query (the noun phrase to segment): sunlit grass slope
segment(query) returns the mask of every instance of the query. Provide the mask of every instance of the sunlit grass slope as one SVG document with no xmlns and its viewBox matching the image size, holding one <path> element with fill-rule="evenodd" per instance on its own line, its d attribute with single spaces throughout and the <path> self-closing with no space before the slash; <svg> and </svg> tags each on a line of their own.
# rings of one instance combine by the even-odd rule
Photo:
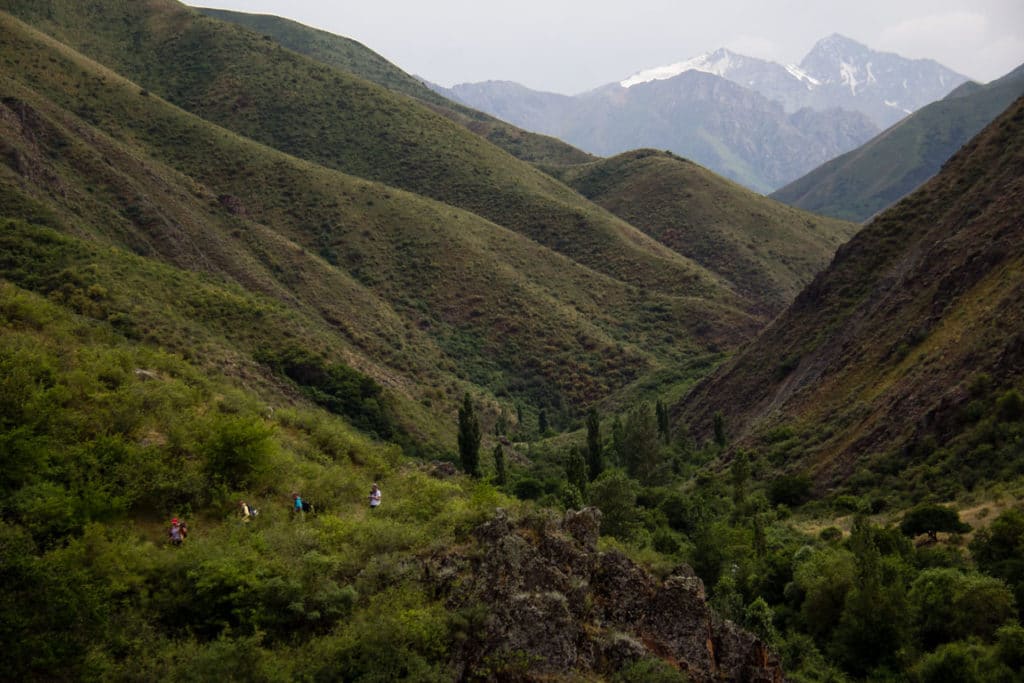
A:
<svg viewBox="0 0 1024 683">
<path fill-rule="evenodd" d="M 6 676 L 55 680 L 205 680 L 244 677 L 259 681 L 363 675 L 388 679 L 450 680 L 448 642 L 460 633 L 459 614 L 447 610 L 418 566 L 433 552 L 469 541 L 468 531 L 493 514 L 494 507 L 516 505 L 487 485 L 460 478 L 438 481 L 404 460 L 398 447 L 370 440 L 339 419 L 305 405 L 289 408 L 172 354 L 124 337 L 111 325 L 73 314 L 67 306 L 0 281 L 0 446 L 5 456 L 0 482 L 3 504 L 0 537 L 3 577 L 0 630 L 5 645 L 0 658 Z M 191 533 L 181 549 L 168 546 L 165 533 L 171 516 L 186 519 Z M 297 519 L 288 512 L 294 490 L 319 507 L 319 514 Z M 385 505 L 370 515 L 365 495 L 375 480 L 385 493 Z M 244 499 L 261 512 L 248 526 L 239 522 L 238 501 Z M 378 659 L 382 642 L 394 659 Z"/>
<path fill-rule="evenodd" d="M 693 163 L 670 154 L 651 150 L 639 150 L 596 162 L 553 171 L 557 176 L 585 196 L 663 243 L 721 276 L 746 298 L 772 314 L 779 312 L 831 259 L 836 249 L 857 231 L 857 225 L 796 210 L 745 189 Z"/>
</svg>

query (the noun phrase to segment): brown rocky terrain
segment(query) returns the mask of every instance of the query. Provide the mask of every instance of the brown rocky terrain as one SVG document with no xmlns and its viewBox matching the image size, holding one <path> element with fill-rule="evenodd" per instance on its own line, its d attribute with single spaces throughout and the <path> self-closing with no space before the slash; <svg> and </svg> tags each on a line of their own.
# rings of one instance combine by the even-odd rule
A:
<svg viewBox="0 0 1024 683">
<path fill-rule="evenodd" d="M 600 511 L 589 507 L 579 512 L 569 511 L 561 521 L 540 512 L 517 523 L 503 511 L 475 530 L 476 548 L 447 549 L 431 558 L 427 565 L 428 581 L 437 586 L 452 611 L 473 615 L 460 651 L 453 652 L 463 679 L 510 680 L 552 680 L 571 672 L 612 673 L 644 657 L 658 657 L 685 673 L 694 683 L 715 681 L 778 682 L 784 680 L 778 659 L 760 639 L 730 622 L 718 619 L 707 604 L 703 583 L 686 564 L 661 581 L 617 551 L 600 552 L 597 548 Z"/>
<path fill-rule="evenodd" d="M 910 464 L 922 443 L 929 452 L 951 441 L 979 418 L 966 409 L 973 399 L 982 407 L 993 404 L 995 397 L 1019 385 L 1024 372 L 1024 218 L 1024 99 L 1020 99 L 948 162 L 939 175 L 871 223 L 839 251 L 828 269 L 817 277 L 762 335 L 689 395 L 679 415 L 702 436 L 710 433 L 714 412 L 722 412 L 732 443 L 756 448 L 770 447 L 775 435 L 801 442 L 780 464 L 790 469 L 810 471 L 820 486 L 843 481 L 873 457 L 891 457 Z"/>
</svg>

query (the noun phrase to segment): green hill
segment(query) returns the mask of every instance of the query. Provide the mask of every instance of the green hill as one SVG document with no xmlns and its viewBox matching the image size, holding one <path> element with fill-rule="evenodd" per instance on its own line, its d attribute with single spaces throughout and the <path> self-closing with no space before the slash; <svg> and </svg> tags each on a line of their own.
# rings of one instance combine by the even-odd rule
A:
<svg viewBox="0 0 1024 683">
<path fill-rule="evenodd" d="M 642 150 L 583 165 L 551 171 L 585 196 L 681 254 L 701 264 L 731 284 L 734 289 L 769 315 L 779 313 L 828 262 L 837 247 L 856 233 L 856 225 L 795 210 L 768 199 L 716 175 L 693 163 L 662 151 Z"/>
<path fill-rule="evenodd" d="M 821 488 L 838 485 L 855 492 L 873 491 L 914 501 L 931 496 L 949 497 L 988 483 L 1011 480 L 1021 468 L 1019 396 L 1024 382 L 1020 332 L 1024 307 L 1021 201 L 1024 178 L 1024 99 L 1020 99 L 952 158 L 935 178 L 872 222 L 839 251 L 833 263 L 799 295 L 793 305 L 754 342 L 689 397 L 682 417 L 705 431 L 719 411 L 737 444 L 757 450 L 776 469 L 812 475 Z"/>
<path fill-rule="evenodd" d="M 204 17 L 173 1 L 109 6 L 102 12 L 89 11 L 84 5 L 54 1 L 50 3 L 4 2 L 3 6 L 142 86 L 206 120 L 300 158 L 370 180 L 382 182 L 463 208 L 518 232 L 589 267 L 636 286 L 671 295 L 698 295 L 738 304 L 724 286 L 707 273 L 592 204 L 581 202 L 577 194 L 529 165 L 519 161 L 437 113 L 357 77 L 297 55 L 247 29 Z"/>
<path fill-rule="evenodd" d="M 891 205 L 934 175 L 954 153 L 1024 92 L 1024 65 L 1003 77 L 986 85 L 965 84 L 943 99 L 914 113 L 859 148 L 838 157 L 774 193 L 771 197 L 787 204 L 820 214 L 862 222 Z"/>
<path fill-rule="evenodd" d="M 414 98 L 522 160 L 536 163 L 567 164 L 585 163 L 594 157 L 555 138 L 525 131 L 486 114 L 469 108 L 443 97 L 357 41 L 316 29 L 277 16 L 249 14 L 224 10 L 199 8 L 202 14 L 244 26 L 271 38 L 285 47 L 329 66 L 333 66 Z"/>
<path fill-rule="evenodd" d="M 458 209 L 300 161 L 224 131 L 176 108 L 6 19 L 4 25 L 12 58 L 21 62 L 20 80 L 4 79 L 6 127 L 3 189 L 8 215 L 40 219 L 67 231 L 228 280 L 306 312 L 340 356 L 420 403 L 461 396 L 457 377 L 491 391 L 571 412 L 630 383 L 651 367 L 707 354 L 707 347 L 722 345 L 738 330 L 753 331 L 753 321 L 741 313 L 695 297 L 670 296 L 641 290 L 586 268 L 519 235 Z"/>
</svg>

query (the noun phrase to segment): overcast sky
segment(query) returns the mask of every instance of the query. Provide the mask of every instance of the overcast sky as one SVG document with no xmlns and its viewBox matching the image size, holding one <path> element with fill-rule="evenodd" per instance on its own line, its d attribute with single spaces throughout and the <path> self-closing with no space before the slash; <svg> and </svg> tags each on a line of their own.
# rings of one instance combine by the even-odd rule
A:
<svg viewBox="0 0 1024 683">
<path fill-rule="evenodd" d="M 574 94 L 625 78 L 639 70 L 680 61 L 723 46 L 740 53 L 784 63 L 798 63 L 819 39 L 837 32 L 875 49 L 915 58 L 927 57 L 983 83 L 997 78 L 1024 62 L 1024 0 L 749 0 L 690 2 L 675 0 L 521 0 L 497 3 L 480 0 L 190 0 L 187 4 L 282 16 L 359 41 L 408 72 L 445 86 L 485 80 L 512 80 L 537 90 Z"/>
</svg>

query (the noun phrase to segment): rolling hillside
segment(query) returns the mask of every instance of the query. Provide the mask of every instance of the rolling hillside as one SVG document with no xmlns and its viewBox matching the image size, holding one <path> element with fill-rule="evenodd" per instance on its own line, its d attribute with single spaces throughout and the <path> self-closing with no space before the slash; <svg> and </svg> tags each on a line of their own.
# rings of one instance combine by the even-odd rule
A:
<svg viewBox="0 0 1024 683">
<path fill-rule="evenodd" d="M 201 8 L 200 12 L 208 16 L 244 26 L 273 39 L 285 47 L 329 66 L 333 66 L 414 98 L 523 160 L 536 163 L 565 164 L 585 163 L 593 157 L 555 138 L 525 131 L 479 111 L 469 108 L 443 97 L 357 41 L 306 26 L 280 17 Z"/>
<path fill-rule="evenodd" d="M 149 90 L 194 114 L 244 136 L 314 163 L 420 194 L 472 212 L 518 232 L 593 269 L 642 288 L 668 294 L 732 298 L 707 273 L 594 205 L 580 201 L 576 193 L 433 111 L 367 81 L 295 54 L 249 30 L 205 17 L 172 0 L 126 5 L 110 3 L 97 13 L 75 3 L 5 2 L 0 4 Z"/>
<path fill-rule="evenodd" d="M 736 443 L 753 449 L 779 470 L 812 473 L 820 488 L 842 484 L 860 490 L 873 487 L 910 493 L 916 498 L 930 494 L 949 496 L 982 482 L 1006 480 L 1021 466 L 1020 450 L 1011 428 L 1024 379 L 1024 347 L 1020 333 L 1024 303 L 1021 209 L 1024 201 L 1024 99 L 1019 99 L 950 160 L 936 177 L 873 221 L 840 249 L 832 264 L 799 295 L 793 305 L 758 338 L 689 397 L 680 416 L 703 432 L 710 428 L 712 414 L 720 410 Z"/>
<path fill-rule="evenodd" d="M 862 222 L 896 202 L 935 174 L 950 156 L 1024 92 L 1024 65 L 1003 77 L 986 85 L 964 84 L 944 98 L 921 109 L 858 148 L 834 159 L 773 193 L 771 197 L 787 204 L 817 213 Z"/>
<path fill-rule="evenodd" d="M 662 151 L 640 150 L 593 163 L 551 171 L 585 196 L 681 254 L 702 264 L 727 281 L 744 297 L 756 302 L 763 314 L 774 315 L 781 311 L 827 262 L 823 255 L 831 253 L 855 233 L 857 225 L 789 209 L 710 172 L 696 164 Z"/>
<path fill-rule="evenodd" d="M 440 411 L 463 390 L 451 380 L 458 376 L 496 393 L 518 395 L 535 405 L 564 406 L 566 410 L 598 399 L 635 380 L 646 368 L 705 354 L 708 346 L 724 345 L 739 330 L 750 335 L 755 325 L 749 316 L 710 301 L 645 292 L 586 268 L 520 235 L 465 211 L 297 160 L 195 118 L 10 19 L 2 19 L 10 56 L 20 64 L 19 78 L 3 78 L 4 148 L 3 189 L 6 214 L 47 224 L 72 234 L 226 280 L 305 313 L 316 332 L 279 332 L 285 339 L 316 338 L 328 357 L 349 362 L 417 401 L 434 402 Z M 268 333 L 239 327 L 238 335 L 255 334 L 250 350 Z M 190 339 L 181 339 L 180 352 L 200 346 Z M 128 301 L 121 315 L 133 315 Z"/>
<path fill-rule="evenodd" d="M 461 392 L 460 381 L 569 416 L 664 367 L 686 377 L 752 334 L 795 288 L 783 278 L 762 292 L 684 256 L 553 179 L 404 96 L 280 48 L 256 33 L 199 15 L 171 1 L 145 6 L 111 4 L 112 21 L 75 3 L 8 3 L 49 30 L 72 39 L 145 83 L 124 80 L 10 19 L 4 20 L 11 57 L 18 66 L 5 82 L 10 124 L 9 206 L 30 205 L 56 217 L 55 226 L 232 281 L 263 296 L 304 305 L 323 334 L 325 354 L 353 365 L 433 411 Z M 779 254 L 799 280 L 826 263 L 836 243 L 833 236 L 817 242 L 819 254 Z M 815 220 L 785 213 L 772 215 L 764 229 L 776 229 L 817 232 Z M 163 88 L 191 112 L 213 119 L 211 124 L 172 107 L 158 96 Z M 250 141 L 249 136 L 277 146 L 289 156 Z M 120 40 L 134 25 L 140 31 L 132 42 Z M 246 138 L 216 127 L 218 120 Z M 343 166 L 365 180 L 338 171 Z"/>
</svg>

